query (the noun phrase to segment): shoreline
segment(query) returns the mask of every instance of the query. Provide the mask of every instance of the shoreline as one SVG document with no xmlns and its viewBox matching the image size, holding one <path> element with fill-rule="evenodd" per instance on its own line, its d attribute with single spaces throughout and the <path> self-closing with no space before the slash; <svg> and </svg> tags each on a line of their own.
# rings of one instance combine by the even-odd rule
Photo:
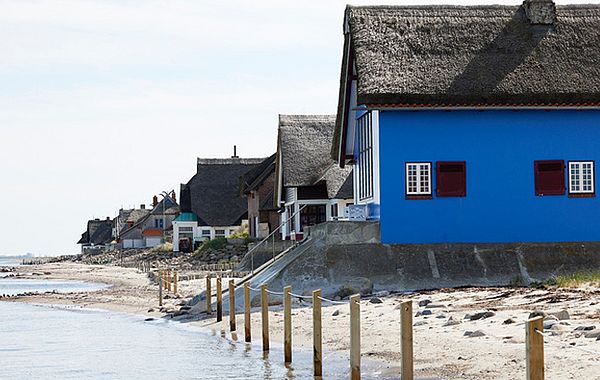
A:
<svg viewBox="0 0 600 380">
<path fill-rule="evenodd" d="M 580 351 L 574 347 L 600 352 L 600 341 L 585 336 L 594 331 L 600 332 L 600 287 L 583 287 L 572 289 L 484 288 L 446 289 L 380 297 L 381 303 L 361 302 L 361 355 L 368 368 L 374 366 L 382 376 L 393 376 L 399 373 L 400 364 L 399 319 L 399 301 L 414 300 L 414 348 L 415 375 L 419 377 L 475 379 L 508 379 L 523 378 L 525 374 L 525 322 L 532 311 L 557 312 L 567 309 L 568 319 L 549 318 L 545 321 L 552 336 L 546 339 L 546 371 L 549 378 L 594 378 L 600 371 L 600 357 Z M 158 312 L 157 286 L 151 282 L 147 275 L 132 268 L 66 263 L 17 268 L 23 272 L 41 272 L 45 274 L 32 277 L 39 280 L 48 279 L 79 280 L 112 285 L 107 289 L 89 293 L 45 294 L 23 297 L 11 297 L 5 301 L 71 305 L 139 315 L 148 318 L 162 318 L 169 314 Z M 323 336 L 324 356 L 347 357 L 349 344 L 349 311 L 347 305 L 329 305 L 323 302 Z M 309 302 L 302 304 L 295 300 L 292 313 L 293 325 L 293 348 L 312 351 L 312 309 Z M 213 331 L 216 336 L 230 335 L 228 311 L 224 310 L 223 321 L 218 323 L 204 315 L 189 315 L 172 318 L 176 321 L 206 328 Z M 178 306 L 204 290 L 205 280 L 179 281 L 180 297 L 165 299 L 166 308 L 175 310 Z M 271 342 L 281 346 L 283 341 L 282 306 L 270 306 L 270 328 Z M 260 347 L 261 331 L 261 308 L 253 308 L 251 317 L 253 346 Z M 243 313 L 236 316 L 238 341 L 243 342 Z M 588 332 L 575 329 L 592 325 L 595 329 Z M 491 312 L 487 317 L 477 318 L 477 313 Z M 465 331 L 477 332 L 474 337 L 465 336 Z M 513 323 L 505 324 L 510 319 Z"/>
</svg>

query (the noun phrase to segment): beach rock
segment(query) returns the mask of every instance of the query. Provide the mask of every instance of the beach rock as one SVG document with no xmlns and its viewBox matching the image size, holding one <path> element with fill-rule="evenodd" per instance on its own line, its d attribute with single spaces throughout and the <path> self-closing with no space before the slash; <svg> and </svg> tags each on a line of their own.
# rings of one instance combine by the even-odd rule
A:
<svg viewBox="0 0 600 380">
<path fill-rule="evenodd" d="M 146 322 L 151 321 L 155 320 L 153 319 L 155 318 L 146 318 L 145 320 Z"/>
<path fill-rule="evenodd" d="M 528 319 L 531 319 L 537 317 L 544 317 L 547 315 L 542 311 L 537 310 L 532 312 L 531 312 L 528 317 Z"/>
<path fill-rule="evenodd" d="M 419 322 L 415 322 L 413 326 L 416 327 L 428 324 L 428 322 L 426 321 L 417 321 Z"/>
<path fill-rule="evenodd" d="M 436 318 L 440 319 L 444 319 L 447 317 L 443 314 L 440 314 L 436 316 Z"/>
<path fill-rule="evenodd" d="M 426 300 L 422 300 L 418 302 L 418 304 L 420 307 L 424 307 L 432 303 L 433 302 L 429 299 L 424 299 Z"/>
<path fill-rule="evenodd" d="M 390 295 L 390 292 L 388 291 L 378 291 L 380 292 L 376 292 L 373 294 L 377 297 L 386 297 Z"/>
<path fill-rule="evenodd" d="M 592 325 L 588 325 L 590 326 L 580 326 L 574 329 L 576 330 L 573 331 L 590 331 L 595 329 L 596 327 Z"/>
<path fill-rule="evenodd" d="M 339 316 L 340 312 L 339 310 L 335 310 L 332 315 L 333 316 Z"/>
<path fill-rule="evenodd" d="M 543 324 L 543 326 L 544 330 L 548 330 L 552 328 L 556 323 L 557 325 L 557 321 L 553 321 L 551 320 L 549 321 L 545 321 Z"/>
<path fill-rule="evenodd" d="M 557 318 L 559 320 L 568 320 L 570 319 L 570 315 L 568 311 L 566 310 L 560 310 L 562 311 L 548 313 L 549 316 L 553 316 Z"/>
<path fill-rule="evenodd" d="M 456 320 L 452 317 L 450 317 L 447 322 L 443 325 L 445 327 L 458 325 L 462 322 L 460 320 Z"/>
<path fill-rule="evenodd" d="M 485 336 L 486 335 L 483 331 L 479 330 L 475 330 L 477 331 L 466 331 L 464 334 L 464 336 L 466 336 L 470 338 L 481 337 Z"/>
<path fill-rule="evenodd" d="M 415 316 L 417 317 L 422 316 L 426 316 L 431 315 L 433 314 L 431 310 L 425 310 L 417 312 Z"/>
<path fill-rule="evenodd" d="M 592 330 L 594 331 L 589 331 L 585 333 L 584 334 L 585 338 L 596 339 L 600 338 L 600 330 Z"/>
<path fill-rule="evenodd" d="M 517 323 L 511 318 L 508 319 L 507 319 L 502 323 L 505 325 Z"/>
<path fill-rule="evenodd" d="M 556 316 L 551 315 L 547 315 L 544 319 L 544 321 L 556 321 L 557 323 L 558 319 Z"/>
<path fill-rule="evenodd" d="M 383 302 L 380 298 L 374 297 L 375 298 L 371 298 L 369 302 L 375 304 L 382 304 Z"/>
<path fill-rule="evenodd" d="M 149 308 L 147 312 L 150 313 L 156 311 L 152 308 L 150 308 L 150 310 Z"/>
<path fill-rule="evenodd" d="M 495 313 L 490 311 L 485 311 L 487 312 L 481 312 L 470 315 L 469 319 L 472 321 L 484 319 L 489 318 L 495 316 Z"/>
<path fill-rule="evenodd" d="M 373 284 L 371 280 L 367 278 L 363 277 L 356 277 L 346 281 L 333 295 L 342 298 L 348 297 L 355 294 L 368 295 L 373 292 Z"/>
</svg>

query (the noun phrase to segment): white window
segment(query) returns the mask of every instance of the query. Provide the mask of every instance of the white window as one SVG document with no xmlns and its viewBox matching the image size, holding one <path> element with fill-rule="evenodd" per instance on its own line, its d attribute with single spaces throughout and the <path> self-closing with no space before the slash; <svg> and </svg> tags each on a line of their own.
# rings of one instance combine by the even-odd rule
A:
<svg viewBox="0 0 600 380">
<path fill-rule="evenodd" d="M 595 190 L 594 181 L 594 161 L 571 161 L 569 164 L 569 192 L 573 194 L 594 194 Z"/>
<path fill-rule="evenodd" d="M 358 188 L 360 200 L 368 199 L 373 197 L 373 146 L 372 123 L 372 115 L 370 111 L 357 120 L 358 156 L 358 173 L 359 181 Z"/>
<path fill-rule="evenodd" d="M 431 195 L 431 163 L 406 163 L 406 195 L 411 196 L 415 195 L 419 196 L 426 195 Z"/>
<path fill-rule="evenodd" d="M 218 237 L 225 237 L 226 233 L 227 232 L 223 229 L 219 229 L 215 230 L 215 236 Z"/>
<path fill-rule="evenodd" d="M 211 230 L 207 230 L 206 229 L 202 230 L 202 236 L 205 237 L 210 237 L 211 233 Z"/>
<path fill-rule="evenodd" d="M 183 227 L 183 226 L 179 228 L 179 232 L 182 233 L 193 233 L 193 227 Z"/>
</svg>

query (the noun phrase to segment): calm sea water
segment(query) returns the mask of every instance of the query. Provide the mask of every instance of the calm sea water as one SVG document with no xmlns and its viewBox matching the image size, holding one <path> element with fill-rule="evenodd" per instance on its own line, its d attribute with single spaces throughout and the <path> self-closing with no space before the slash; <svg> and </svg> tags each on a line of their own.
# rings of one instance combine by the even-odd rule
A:
<svg viewBox="0 0 600 380">
<path fill-rule="evenodd" d="M 218 337 L 206 329 L 162 320 L 145 321 L 143 317 L 88 309 L 6 302 L 0 302 L 0 379 L 164 379 L 312 379 L 312 368 L 310 352 L 294 352 L 294 363 L 289 368 L 283 365 L 283 353 L 279 347 L 272 350 L 269 357 L 264 358 L 260 345 L 250 345 L 232 340 L 228 333 Z M 325 378 L 348 378 L 348 362 L 342 358 L 325 357 Z M 39 282 L 37 291 L 52 290 L 57 284 Z M 366 374 L 362 378 L 374 378 Z M 75 284 L 74 290 L 82 284 Z"/>
</svg>

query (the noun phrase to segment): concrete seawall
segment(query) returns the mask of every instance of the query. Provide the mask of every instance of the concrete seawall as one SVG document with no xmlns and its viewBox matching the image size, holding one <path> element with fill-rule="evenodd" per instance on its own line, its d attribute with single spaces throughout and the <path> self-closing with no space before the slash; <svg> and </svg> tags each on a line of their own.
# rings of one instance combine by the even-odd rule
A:
<svg viewBox="0 0 600 380">
<path fill-rule="evenodd" d="M 467 286 L 527 285 L 533 282 L 546 280 L 558 275 L 600 268 L 600 242 L 558 243 L 463 244 L 399 245 L 388 245 L 379 243 L 379 224 L 367 222 L 330 222 L 311 228 L 306 241 L 277 262 L 250 280 L 252 288 L 266 282 L 271 290 L 281 291 L 284 285 L 291 285 L 295 294 L 307 293 L 318 288 L 323 289 L 324 295 L 331 297 L 344 288 L 353 288 L 372 284 L 372 290 L 407 291 Z M 241 290 L 236 296 L 237 305 L 242 306 Z"/>
</svg>

